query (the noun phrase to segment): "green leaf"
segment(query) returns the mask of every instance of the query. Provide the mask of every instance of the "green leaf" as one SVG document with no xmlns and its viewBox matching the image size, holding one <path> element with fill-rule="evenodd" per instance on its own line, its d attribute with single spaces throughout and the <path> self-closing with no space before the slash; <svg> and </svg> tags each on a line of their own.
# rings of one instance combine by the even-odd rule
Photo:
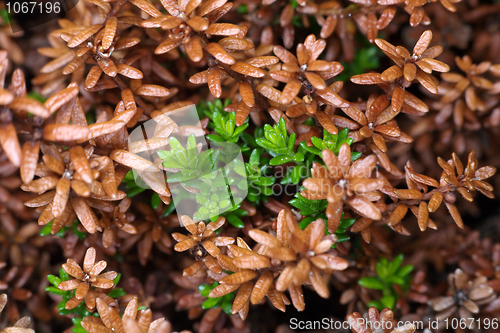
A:
<svg viewBox="0 0 500 333">
<path fill-rule="evenodd" d="M 245 4 L 240 5 L 237 9 L 238 13 L 243 14 L 247 14 L 248 12 L 248 6 Z"/>
<path fill-rule="evenodd" d="M 381 298 L 380 302 L 382 303 L 383 307 L 388 307 L 386 308 L 394 309 L 394 307 L 396 300 L 394 296 L 392 295 L 385 295 Z"/>
<path fill-rule="evenodd" d="M 390 276 L 391 276 L 396 273 L 396 272 L 399 268 L 404 258 L 403 254 L 398 254 L 389 265 L 388 268 L 387 275 Z"/>
<path fill-rule="evenodd" d="M 170 145 L 172 150 L 171 151 L 175 154 L 182 152 L 186 153 L 186 149 L 181 145 L 177 138 L 173 137 L 171 137 L 169 141 Z"/>
<path fill-rule="evenodd" d="M 388 267 L 389 263 L 388 259 L 384 257 L 381 257 L 379 261 L 384 267 Z"/>
<path fill-rule="evenodd" d="M 311 141 L 314 146 L 320 151 L 323 149 L 324 149 L 324 141 L 317 137 L 311 137 Z"/>
<path fill-rule="evenodd" d="M 202 308 L 205 309 L 209 309 L 217 306 L 218 304 L 219 298 L 209 298 L 202 303 Z"/>
<path fill-rule="evenodd" d="M 41 237 L 42 236 L 45 236 L 51 234 L 51 231 L 52 221 L 50 222 L 41 229 L 39 233 Z"/>
<path fill-rule="evenodd" d="M 405 265 L 398 270 L 397 275 L 402 278 L 406 276 L 413 271 L 414 267 L 415 266 L 409 265 Z"/>
<path fill-rule="evenodd" d="M 170 151 L 160 150 L 162 151 L 157 151 L 157 155 L 163 160 L 169 159 L 171 157 L 171 153 Z M 125 179 L 132 180 L 134 180 L 133 172 L 129 171 L 126 176 Z"/>
<path fill-rule="evenodd" d="M 341 220 L 340 225 L 339 227 L 346 228 L 351 227 L 356 221 L 356 219 L 354 218 L 346 218 Z"/>
<path fill-rule="evenodd" d="M 1 9 L 0 12 L 0 16 L 2 17 L 3 21 L 6 25 L 10 24 L 9 16 L 7 10 L 5 9 Z"/>
<path fill-rule="evenodd" d="M 236 209 L 235 211 L 234 209 L 234 214 L 238 216 L 239 217 L 243 217 L 248 215 L 248 211 L 241 209 Z M 238 207 L 240 206 L 239 204 Z"/>
<path fill-rule="evenodd" d="M 118 284 L 121 278 L 121 273 L 118 273 L 116 277 L 115 278 L 114 280 L 113 278 L 113 282 L 116 286 Z"/>
<path fill-rule="evenodd" d="M 292 174 L 288 172 L 287 174 L 280 182 L 281 185 L 287 185 L 292 183 L 291 175 Z"/>
<path fill-rule="evenodd" d="M 233 137 L 239 136 L 247 127 L 248 129 L 249 124 L 248 123 L 244 123 L 243 125 L 237 127 L 233 134 Z"/>
<path fill-rule="evenodd" d="M 151 200 L 151 207 L 156 210 L 161 202 L 161 200 L 158 194 L 156 192 L 152 195 Z"/>
<path fill-rule="evenodd" d="M 235 124 L 234 120 L 230 119 L 226 124 L 226 132 L 230 138 L 231 137 L 232 137 L 234 133 L 235 128 Z"/>
<path fill-rule="evenodd" d="M 288 151 L 292 153 L 293 153 L 294 149 L 295 142 L 296 138 L 296 134 L 294 133 L 293 132 L 290 136 L 289 140 L 288 141 Z"/>
<path fill-rule="evenodd" d="M 308 205 L 304 201 L 297 198 L 296 198 L 289 200 L 289 204 L 290 204 L 295 207 L 302 211 L 308 209 Z M 304 216 L 308 215 L 310 214 L 306 214 Z"/>
<path fill-rule="evenodd" d="M 384 285 L 378 278 L 374 277 L 364 277 L 359 280 L 358 279 L 358 284 L 366 288 L 379 290 L 383 290 L 385 287 Z"/>
<path fill-rule="evenodd" d="M 338 239 L 337 242 L 344 242 L 350 239 L 350 237 L 346 235 L 342 234 L 338 234 L 336 233 Z"/>
<path fill-rule="evenodd" d="M 173 158 L 176 162 L 184 167 L 188 166 L 189 165 L 189 161 L 187 153 L 185 150 L 181 150 L 177 151 L 174 151 L 172 157 L 173 155 Z"/>
<path fill-rule="evenodd" d="M 244 223 L 236 214 L 232 213 L 231 213 L 226 216 L 226 217 L 230 224 L 237 228 L 244 228 Z"/>
<path fill-rule="evenodd" d="M 163 160 L 163 166 L 165 166 L 167 168 L 179 169 L 183 169 L 185 166 L 185 165 L 180 163 L 170 154 L 168 158 L 164 159 Z"/>
<path fill-rule="evenodd" d="M 249 160 L 249 164 L 257 166 L 259 164 L 261 152 L 259 149 L 254 149 L 256 150 L 253 150 L 250 156 Z"/>
<path fill-rule="evenodd" d="M 78 326 L 76 324 L 72 329 L 73 332 L 76 333 L 87 333 L 87 332 L 81 325 L 80 323 Z"/>
<path fill-rule="evenodd" d="M 145 191 L 147 189 L 139 187 L 138 187 L 134 187 L 127 191 L 127 197 L 131 198 L 132 197 L 136 196 L 136 195 L 141 193 Z"/>
<path fill-rule="evenodd" d="M 116 288 L 114 289 L 108 293 L 108 297 L 109 296 L 112 298 L 116 298 L 114 299 L 125 296 L 127 293 L 121 288 Z"/>
<path fill-rule="evenodd" d="M 272 196 L 274 194 L 272 188 L 268 187 L 266 187 L 262 188 L 263 193 L 262 191 L 262 193 L 266 196 Z M 267 200 L 266 198 L 265 200 Z"/>
<path fill-rule="evenodd" d="M 387 279 L 387 282 L 396 284 L 401 285 L 403 285 L 405 283 L 404 279 L 395 275 L 391 276 L 390 275 Z"/>
<path fill-rule="evenodd" d="M 69 280 L 69 275 L 61 266 L 59 273 L 59 277 L 60 277 L 62 281 L 66 281 Z"/>
<path fill-rule="evenodd" d="M 282 155 L 278 155 L 270 160 L 269 164 L 273 166 L 284 164 L 291 161 L 291 157 L 290 156 Z"/>
<path fill-rule="evenodd" d="M 165 217 L 171 214 L 173 214 L 171 213 L 175 210 L 175 206 L 172 200 L 169 205 L 166 208 L 163 214 L 163 217 Z"/>
<path fill-rule="evenodd" d="M 285 120 L 282 116 L 279 120 L 278 125 L 279 129 L 281 132 L 282 136 L 286 138 L 288 134 L 287 135 L 286 122 Z"/>
<path fill-rule="evenodd" d="M 57 308 L 60 313 L 63 310 L 65 310 L 65 306 L 68 300 L 69 299 L 64 299 L 58 303 Z"/>
<path fill-rule="evenodd" d="M 376 265 L 376 271 L 379 277 L 384 280 L 386 279 L 388 270 L 386 265 L 384 265 L 382 261 L 378 261 Z"/>
<path fill-rule="evenodd" d="M 194 135 L 195 134 L 190 134 L 188 138 L 186 147 L 188 159 L 188 162 L 190 162 L 196 158 L 198 154 L 196 146 L 196 139 Z"/>
<path fill-rule="evenodd" d="M 301 178 L 301 167 L 299 166 L 295 166 L 297 167 L 294 167 L 291 173 L 291 177 L 292 183 L 296 185 L 300 182 Z"/>
<path fill-rule="evenodd" d="M 304 155 L 302 153 L 298 152 L 294 154 L 293 159 L 296 162 L 302 162 L 304 159 Z"/>
<path fill-rule="evenodd" d="M 254 136 L 251 135 L 251 134 L 244 132 L 242 132 L 240 137 L 244 143 L 251 147 L 256 148 L 257 146 Z M 256 135 L 255 137 L 257 137 Z"/>
<path fill-rule="evenodd" d="M 348 135 L 349 131 L 347 127 L 345 127 L 338 133 L 337 138 L 337 142 L 344 142 L 348 137 Z"/>
<path fill-rule="evenodd" d="M 226 132 L 225 128 L 216 127 L 215 130 L 215 132 L 219 134 L 225 141 L 227 141 L 231 138 L 230 137 Z"/>
<path fill-rule="evenodd" d="M 231 315 L 232 315 L 232 303 L 229 301 L 224 301 L 222 304 L 222 309 L 226 314 Z"/>
<path fill-rule="evenodd" d="M 212 291 L 213 287 L 210 285 L 206 284 L 202 284 L 198 286 L 198 289 L 201 295 L 205 297 L 208 297 L 209 293 Z"/>
<path fill-rule="evenodd" d="M 299 227 L 303 230 L 312 222 L 316 219 L 312 215 L 301 220 L 299 224 Z"/>
<path fill-rule="evenodd" d="M 370 301 L 367 305 L 368 309 L 370 307 L 374 307 L 378 309 L 380 311 L 382 311 L 384 308 L 383 304 L 379 301 L 375 300 Z"/>
<path fill-rule="evenodd" d="M 255 141 L 258 145 L 266 149 L 272 150 L 278 148 L 275 144 L 273 144 L 269 141 L 263 138 L 256 138 Z"/>
<path fill-rule="evenodd" d="M 211 141 L 214 142 L 225 142 L 226 140 L 219 135 L 215 134 L 209 134 L 205 136 L 207 137 L 206 138 Z"/>
<path fill-rule="evenodd" d="M 361 152 L 351 152 L 351 161 L 354 161 L 360 158 L 362 154 Z"/>
<path fill-rule="evenodd" d="M 257 179 L 252 182 L 254 183 L 261 186 L 270 186 L 274 184 L 274 179 L 266 177 L 258 177 Z"/>
<path fill-rule="evenodd" d="M 306 141 L 302 141 L 304 142 L 300 142 L 300 146 L 305 150 L 310 153 L 317 155 L 319 155 L 321 152 L 321 150 L 315 147 L 311 147 L 307 146 L 307 145 Z"/>
<path fill-rule="evenodd" d="M 61 290 L 54 286 L 48 286 L 50 287 L 46 287 L 45 290 L 47 292 L 49 292 L 56 295 L 61 295 L 61 296 L 65 294 L 67 292 L 62 290 Z"/>
</svg>

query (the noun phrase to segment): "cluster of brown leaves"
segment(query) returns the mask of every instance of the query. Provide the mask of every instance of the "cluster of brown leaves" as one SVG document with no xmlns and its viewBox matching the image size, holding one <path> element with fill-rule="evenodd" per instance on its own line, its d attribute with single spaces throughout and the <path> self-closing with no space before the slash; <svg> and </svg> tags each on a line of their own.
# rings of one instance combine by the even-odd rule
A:
<svg viewBox="0 0 500 333">
<path fill-rule="evenodd" d="M 394 112 L 399 112 L 405 102 L 410 108 L 410 110 L 425 112 L 429 110 L 420 110 L 420 108 L 426 109 L 426 107 L 419 107 L 423 102 L 418 103 L 418 99 L 412 103 L 409 99 L 412 98 L 403 90 L 409 87 L 415 79 L 426 89 L 433 94 L 438 94 L 437 86 L 440 82 L 431 75 L 432 71 L 446 72 L 450 69 L 448 65 L 440 61 L 433 59 L 442 53 L 443 48 L 439 45 L 428 48 L 432 39 L 432 32 L 428 30 L 421 35 L 414 48 L 412 54 L 405 48 L 401 46 L 395 46 L 382 39 L 378 39 L 375 41 L 377 45 L 387 56 L 397 64 L 380 73 L 372 73 L 356 75 L 351 78 L 351 81 L 357 84 L 378 84 L 392 96 L 391 101 Z"/>
<path fill-rule="evenodd" d="M 30 333 L 34 333 L 35 331 L 33 329 L 29 328 L 30 324 L 30 318 L 28 317 L 22 317 L 14 323 L 12 327 L 5 327 L 1 328 L 1 332 L 10 333 L 8 332 Z M 1 314 L 7 303 L 7 295 L 5 294 L 0 294 L 0 314 Z"/>
<path fill-rule="evenodd" d="M 481 276 L 471 280 L 461 269 L 457 269 L 454 273 L 449 275 L 448 280 L 449 287 L 448 296 L 438 297 L 430 301 L 434 310 L 439 312 L 436 317 L 439 321 L 452 316 L 458 311 L 459 318 L 466 319 L 471 327 L 475 327 L 473 320 L 473 314 L 478 314 L 480 311 L 479 306 L 486 305 L 496 298 L 493 288 L 488 285 L 487 277 Z"/>
<path fill-rule="evenodd" d="M 96 307 L 96 300 L 99 299 L 111 305 L 116 304 L 115 300 L 106 295 L 105 291 L 114 287 L 114 281 L 118 273 L 112 271 L 100 274 L 105 269 L 107 265 L 106 261 L 102 260 L 95 264 L 96 250 L 91 246 L 86 252 L 83 264 L 83 269 L 71 258 L 68 259 L 66 264 L 62 266 L 64 271 L 74 278 L 60 283 L 57 288 L 64 291 L 71 290 L 76 290 L 75 295 L 66 303 L 65 308 L 70 309 L 74 308 L 84 301 L 86 306 L 90 311 L 94 311 Z"/>
<path fill-rule="evenodd" d="M 150 309 L 142 310 L 138 310 L 138 299 L 134 298 L 128 302 L 121 317 L 117 309 L 108 305 L 101 299 L 97 297 L 97 310 L 100 317 L 89 316 L 84 318 L 81 322 L 82 327 L 89 332 L 102 333 L 109 333 L 113 332 L 126 333 L 171 333 L 171 324 L 164 318 L 152 319 L 152 313 Z"/>
<path fill-rule="evenodd" d="M 199 271 L 204 263 L 210 271 L 209 275 L 221 284 L 212 290 L 208 297 L 221 297 L 238 289 L 232 309 L 233 314 L 238 313 L 243 320 L 249 312 L 249 304 L 259 304 L 266 295 L 277 310 L 285 311 L 285 305 L 291 303 L 283 292 L 288 290 L 294 307 L 301 312 L 306 308 L 302 290 L 302 284 L 310 284 L 321 297 L 328 298 L 329 294 L 327 284 L 328 278 L 333 271 L 346 269 L 348 265 L 347 261 L 334 254 L 332 246 L 337 241 L 334 235 L 324 235 L 325 223 L 321 218 L 312 223 L 302 231 L 289 209 L 282 209 L 277 218 L 275 234 L 256 229 L 249 230 L 249 236 L 258 244 L 252 249 L 242 238 L 216 237 L 212 236 L 214 230 L 222 227 L 224 220 L 217 224 L 213 222 L 206 227 L 202 221 L 197 227 L 193 224 L 188 225 L 192 235 L 188 238 L 179 234 L 173 236 L 180 242 L 174 247 L 178 251 L 193 249 L 197 261 L 183 272 L 183 276 L 193 276 Z M 217 246 L 227 246 L 227 254 L 222 253 Z M 229 275 L 222 270 L 234 272 Z"/>
<path fill-rule="evenodd" d="M 500 123 L 500 110 L 497 105 L 500 86 L 498 79 L 500 75 L 500 65 L 485 61 L 478 64 L 473 64 L 471 58 L 467 55 L 462 58 L 456 56 L 455 63 L 464 75 L 456 73 L 443 73 L 441 77 L 445 83 L 439 89 L 440 101 L 431 104 L 432 108 L 438 111 L 434 119 L 435 128 L 440 130 L 440 141 L 446 146 L 451 146 L 458 154 L 463 155 L 469 147 L 474 147 L 479 153 L 484 150 L 477 138 L 477 132 L 498 127 Z"/>
<path fill-rule="evenodd" d="M 356 312 L 348 315 L 347 319 L 353 332 L 358 333 L 364 332 L 369 333 L 377 332 L 390 333 L 413 333 L 416 329 L 415 324 L 407 323 L 404 325 L 398 325 L 398 321 L 394 318 L 394 314 L 390 309 L 386 308 L 380 312 L 374 307 L 370 307 L 368 310 L 368 318 L 364 318 L 360 313 Z"/>
<path fill-rule="evenodd" d="M 385 222 L 392 227 L 399 225 L 400 229 L 395 231 L 407 233 L 400 224 L 409 209 L 417 217 L 420 230 L 424 231 L 428 227 L 436 229 L 436 225 L 429 217 L 429 213 L 435 212 L 443 202 L 457 226 L 464 229 L 464 224 L 455 203 L 456 199 L 455 191 L 459 192 L 463 198 L 470 202 L 473 201 L 473 192 L 477 191 L 489 198 L 493 198 L 493 187 L 483 180 L 492 177 L 496 172 L 496 168 L 489 166 L 479 168 L 475 153 L 473 150 L 469 155 L 468 162 L 465 168 L 457 155 L 453 154 L 452 159 L 446 161 L 438 156 L 438 162 L 443 171 L 439 182 L 432 178 L 415 172 L 409 162 L 405 168 L 405 177 L 408 186 L 407 190 L 391 188 L 390 184 L 383 187 L 383 192 L 390 196 L 396 202 L 387 206 L 387 218 Z M 436 188 L 430 191 L 428 186 Z"/>
</svg>

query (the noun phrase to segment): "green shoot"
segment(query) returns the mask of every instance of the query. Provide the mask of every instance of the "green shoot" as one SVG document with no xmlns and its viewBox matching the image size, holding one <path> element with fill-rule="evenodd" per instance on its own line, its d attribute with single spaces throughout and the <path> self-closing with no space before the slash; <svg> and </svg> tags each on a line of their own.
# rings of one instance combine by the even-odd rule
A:
<svg viewBox="0 0 500 333">
<path fill-rule="evenodd" d="M 400 286 L 403 291 L 405 291 L 409 288 L 412 277 L 409 274 L 413 271 L 414 267 L 410 265 L 401 266 L 404 256 L 400 253 L 391 262 L 384 258 L 380 258 L 379 262 L 376 265 L 376 271 L 377 275 L 374 277 L 364 277 L 359 280 L 358 284 L 366 288 L 378 290 L 382 291 L 382 298 L 379 300 L 374 300 L 369 303 L 368 306 L 373 306 L 380 310 L 387 307 L 393 310 L 399 296 L 393 286 L 395 284 Z"/>
<path fill-rule="evenodd" d="M 234 292 L 221 297 L 212 298 L 208 296 L 213 289 L 219 285 L 219 283 L 215 281 L 212 285 L 206 284 L 198 285 L 198 289 L 201 295 L 208 298 L 202 304 L 202 309 L 207 309 L 221 307 L 224 312 L 229 315 L 232 315 L 232 302 L 235 296 Z"/>
</svg>

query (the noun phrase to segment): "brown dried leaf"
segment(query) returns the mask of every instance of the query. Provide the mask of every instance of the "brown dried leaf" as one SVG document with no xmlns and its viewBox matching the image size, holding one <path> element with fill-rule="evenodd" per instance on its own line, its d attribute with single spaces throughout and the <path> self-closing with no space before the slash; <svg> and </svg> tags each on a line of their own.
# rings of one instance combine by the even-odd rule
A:
<svg viewBox="0 0 500 333">
<path fill-rule="evenodd" d="M 69 40 L 68 45 L 69 48 L 73 48 L 79 45 L 96 33 L 102 28 L 102 24 L 97 24 L 92 26 L 91 26 L 83 30 Z"/>
<path fill-rule="evenodd" d="M 278 90 L 272 87 L 263 84 L 259 84 L 256 88 L 257 91 L 264 96 L 273 101 L 277 103 L 279 103 L 281 92 Z"/>
<path fill-rule="evenodd" d="M 215 43 L 208 43 L 204 48 L 205 50 L 218 60 L 226 64 L 230 65 L 234 65 L 235 63 L 235 59 L 224 50 L 219 44 Z"/>
<path fill-rule="evenodd" d="M 131 66 L 124 64 L 119 64 L 115 67 L 117 68 L 117 73 L 122 75 L 131 79 L 142 79 L 143 77 L 143 73 L 139 70 Z"/>
<path fill-rule="evenodd" d="M 191 18 L 186 22 L 194 31 L 198 32 L 206 30 L 208 28 L 209 24 L 208 20 L 202 17 L 198 16 L 195 16 Z"/>
<path fill-rule="evenodd" d="M 87 231 L 91 234 L 96 232 L 97 228 L 96 223 L 98 220 L 94 213 L 90 207 L 84 199 L 79 197 L 72 197 L 71 202 L 74 208 L 76 214 L 80 222 Z"/>
<path fill-rule="evenodd" d="M 163 54 L 168 52 L 172 50 L 181 45 L 181 41 L 176 39 L 169 38 L 165 40 L 155 49 L 155 54 Z"/>
<path fill-rule="evenodd" d="M 9 123 L 5 124 L 0 124 L 0 144 L 8 158 L 14 166 L 19 167 L 21 162 L 22 154 L 15 127 L 10 121 Z"/>
<path fill-rule="evenodd" d="M 237 25 L 232 24 L 228 23 L 212 23 L 205 31 L 205 33 L 212 35 L 226 36 L 230 36 L 239 34 L 241 30 L 240 29 Z"/>
<path fill-rule="evenodd" d="M 326 130 L 330 133 L 332 134 L 336 134 L 338 133 L 338 129 L 337 128 L 332 121 L 328 115 L 321 111 L 319 111 L 316 113 L 316 117 L 319 122 L 323 127 Z"/>
<path fill-rule="evenodd" d="M 235 64 L 231 66 L 231 69 L 236 72 L 245 75 L 257 78 L 264 77 L 266 72 L 263 70 L 259 68 L 243 62 L 236 62 Z"/>
<path fill-rule="evenodd" d="M 356 84 L 369 85 L 374 84 L 383 83 L 384 81 L 381 76 L 381 74 L 375 73 L 364 73 L 366 74 L 361 74 L 352 76 L 350 80 L 354 83 Z"/>
<path fill-rule="evenodd" d="M 445 201 L 444 201 L 447 208 L 450 214 L 457 225 L 459 227 L 463 229 L 464 227 L 464 225 L 460 214 L 456 206 Z"/>
<path fill-rule="evenodd" d="M 69 151 L 69 155 L 75 169 L 86 183 L 91 183 L 93 180 L 91 167 L 84 150 L 81 146 L 73 146 Z"/>
<path fill-rule="evenodd" d="M 255 101 L 253 92 L 251 84 L 248 82 L 244 81 L 239 83 L 239 89 L 240 95 L 245 105 L 251 108 L 254 105 Z M 240 125 L 237 124 L 239 127 L 241 124 Z"/>
<path fill-rule="evenodd" d="M 291 79 L 285 86 L 281 95 L 279 103 L 285 105 L 290 104 L 300 91 L 302 86 L 300 81 L 297 79 Z"/>
<path fill-rule="evenodd" d="M 428 206 L 429 212 L 435 212 L 437 209 L 441 204 L 443 197 L 443 196 L 440 191 L 436 191 L 432 196 L 429 202 Z"/>
<path fill-rule="evenodd" d="M 78 95 L 79 90 L 77 86 L 72 84 L 65 89 L 53 95 L 46 100 L 43 105 L 51 114 L 58 109 L 63 105 L 71 100 Z"/>
<path fill-rule="evenodd" d="M 90 132 L 87 126 L 76 125 L 58 124 L 47 124 L 44 128 L 43 136 L 44 140 L 55 142 L 60 141 L 64 142 L 85 139 L 87 138 Z"/>
<path fill-rule="evenodd" d="M 115 37 L 117 26 L 117 20 L 116 16 L 112 16 L 107 19 L 102 39 L 102 46 L 104 50 L 108 50 L 111 46 Z"/>
<path fill-rule="evenodd" d="M 388 225 L 391 226 L 393 226 L 397 224 L 403 219 L 406 214 L 408 210 L 408 208 L 406 205 L 402 204 L 401 204 L 396 207 L 396 208 L 391 214 L 389 217 L 388 221 Z"/>
<path fill-rule="evenodd" d="M 170 90 L 164 87 L 158 85 L 148 84 L 144 84 L 135 90 L 136 94 L 143 96 L 160 97 L 166 97 L 170 95 L 171 94 Z"/>
<path fill-rule="evenodd" d="M 251 294 L 250 298 L 250 302 L 255 305 L 256 304 L 257 304 L 264 298 L 268 291 L 273 281 L 273 275 L 270 271 L 266 271 L 266 272 L 262 274 L 256 282 Z"/>
<path fill-rule="evenodd" d="M 146 0 L 130 0 L 128 1 L 141 9 L 141 10 L 150 15 L 153 17 L 158 17 L 162 15 L 163 15 L 152 3 Z M 165 1 L 162 1 L 162 5 L 163 3 Z"/>
<path fill-rule="evenodd" d="M 209 293 L 209 297 L 213 298 L 214 297 L 221 297 L 230 293 L 238 289 L 241 285 L 242 284 L 221 284 L 216 287 Z M 229 275 L 230 276 L 240 273 L 241 272 L 239 272 Z"/>
<path fill-rule="evenodd" d="M 381 213 L 379 209 L 374 204 L 363 197 L 355 196 L 354 198 L 346 200 L 346 203 L 359 213 L 361 215 L 370 219 L 375 220 L 381 220 Z"/>
<path fill-rule="evenodd" d="M 417 57 L 420 57 L 427 48 L 429 46 L 430 42 L 432 39 L 432 31 L 430 30 L 425 30 L 427 31 L 423 32 L 416 44 L 413 50 L 413 55 Z"/>
<path fill-rule="evenodd" d="M 198 62 L 202 60 L 203 56 L 203 52 L 199 37 L 197 36 L 193 36 L 189 41 L 189 42 L 184 45 L 186 52 L 191 60 L 194 62 Z"/>
</svg>

